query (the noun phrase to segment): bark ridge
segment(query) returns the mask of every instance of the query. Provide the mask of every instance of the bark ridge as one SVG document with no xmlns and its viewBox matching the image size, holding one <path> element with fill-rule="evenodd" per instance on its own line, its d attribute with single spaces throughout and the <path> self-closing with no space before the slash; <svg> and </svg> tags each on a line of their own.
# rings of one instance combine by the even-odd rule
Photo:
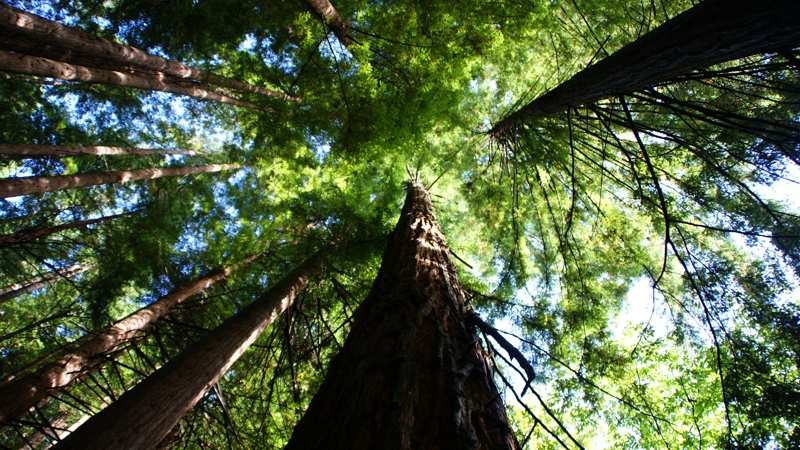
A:
<svg viewBox="0 0 800 450">
<path fill-rule="evenodd" d="M 352 329 L 342 349 L 332 362 L 326 378 L 301 421 L 297 424 L 286 450 L 337 449 L 359 450 L 374 449 L 500 449 L 517 450 L 519 446 L 508 424 L 504 406 L 491 376 L 491 368 L 484 356 L 474 329 L 470 324 L 464 296 L 443 235 L 435 220 L 429 195 L 421 183 L 413 182 L 408 185 L 406 200 L 398 223 L 389 241 L 378 276 L 368 296 L 356 312 Z"/>
</svg>

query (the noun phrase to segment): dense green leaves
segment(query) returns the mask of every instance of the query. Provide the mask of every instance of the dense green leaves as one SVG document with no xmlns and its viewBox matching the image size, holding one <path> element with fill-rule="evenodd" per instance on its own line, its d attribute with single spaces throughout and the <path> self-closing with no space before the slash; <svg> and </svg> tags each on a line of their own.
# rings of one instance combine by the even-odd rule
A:
<svg viewBox="0 0 800 450">
<path fill-rule="evenodd" d="M 0 429 L 1 444 L 18 447 L 41 431 L 52 442 L 55 432 L 43 426 L 63 416 L 63 429 L 112 400 L 253 299 L 311 252 L 338 243 L 354 243 L 284 316 L 267 331 L 167 438 L 177 448 L 281 448 L 320 382 L 376 272 L 385 237 L 397 218 L 405 178 L 418 177 L 431 186 L 437 214 L 476 312 L 491 319 L 530 360 L 538 377 L 518 403 L 524 382 L 500 350 L 490 350 L 515 430 L 529 448 L 577 447 L 572 437 L 586 448 L 793 448 L 800 438 L 800 314 L 796 296 L 800 271 L 800 220 L 796 200 L 800 78 L 797 49 L 729 62 L 653 87 L 525 122 L 512 142 L 497 142 L 485 134 L 493 122 L 690 6 L 687 1 L 470 1 L 460 2 L 343 1 L 335 6 L 350 21 L 355 44 L 345 49 L 303 2 L 141 1 L 16 2 L 15 6 L 224 75 L 299 97 L 299 102 L 247 96 L 269 110 L 248 110 L 169 95 L 0 74 L 0 142 L 194 148 L 193 157 L 126 156 L 45 158 L 0 162 L 1 176 L 48 175 L 226 162 L 245 165 L 236 172 L 104 186 L 0 200 L 0 234 L 129 211 L 133 214 L 85 229 L 65 231 L 27 244 L 0 248 L 0 287 L 31 280 L 40 274 L 79 263 L 90 268 L 0 304 L 0 370 L 4 379 L 37 364 L 61 346 L 150 302 L 189 279 L 259 251 L 265 256 L 171 313 L 132 345 L 119 350 L 100 371 L 58 395 L 23 420 Z"/>
</svg>

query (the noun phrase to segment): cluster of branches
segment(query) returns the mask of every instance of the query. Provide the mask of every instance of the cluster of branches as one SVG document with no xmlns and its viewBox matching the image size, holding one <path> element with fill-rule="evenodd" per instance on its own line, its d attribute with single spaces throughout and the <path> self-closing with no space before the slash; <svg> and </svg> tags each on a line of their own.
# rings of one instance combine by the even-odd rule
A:
<svg viewBox="0 0 800 450">
<path fill-rule="evenodd" d="M 598 300 L 590 287 L 580 240 L 574 236 L 576 224 L 592 224 L 607 216 L 602 197 L 609 196 L 624 206 L 637 202 L 663 236 L 662 259 L 657 267 L 642 267 L 655 288 L 680 315 L 695 316 L 709 334 L 727 426 L 727 442 L 744 446 L 764 438 L 752 420 L 758 416 L 791 420 L 794 401 L 766 412 L 759 396 L 735 386 L 743 378 L 759 383 L 759 390 L 789 399 L 798 391 L 797 379 L 788 383 L 779 377 L 797 346 L 760 356 L 742 340 L 732 311 L 760 309 L 773 319 L 760 318 L 751 323 L 759 335 L 780 341 L 796 334 L 797 311 L 774 303 L 775 292 L 756 279 L 768 280 L 772 269 L 758 264 L 759 276 L 737 274 L 731 262 L 708 248 L 707 236 L 743 235 L 747 240 L 765 239 L 777 248 L 798 275 L 798 216 L 757 194 L 757 186 L 785 179 L 786 165 L 797 164 L 800 145 L 800 67 L 797 63 L 800 29 L 781 15 L 798 13 L 796 4 L 780 1 L 766 8 L 742 2 L 707 1 L 681 14 L 504 117 L 491 128 L 489 166 L 496 161 L 510 180 L 512 213 L 519 207 L 521 197 L 529 196 L 545 267 L 557 259 L 546 256 L 550 249 L 562 259 L 565 287 L 595 305 Z M 673 273 L 682 276 L 691 295 L 677 296 L 664 286 L 664 278 Z M 524 236 L 515 225 L 511 239 L 512 257 Z M 712 47 L 705 44 L 716 37 L 731 44 Z M 649 412 L 660 435 L 664 420 Z M 505 273 L 515 272 L 513 259 Z M 583 373 L 569 370 L 585 382 Z M 753 46 L 742 45 L 746 35 Z"/>
<path fill-rule="evenodd" d="M 561 261 L 567 284 L 589 305 L 601 303 L 591 285 L 576 229 L 605 214 L 601 197 L 611 195 L 621 203 L 637 201 L 663 235 L 663 257 L 657 267 L 644 267 L 654 286 L 676 310 L 699 319 L 710 334 L 731 443 L 746 431 L 734 408 L 748 408 L 759 392 L 790 398 L 798 389 L 794 383 L 777 381 L 769 368 L 756 376 L 747 370 L 764 362 L 730 326 L 735 301 L 763 328 L 774 327 L 778 342 L 797 335 L 796 317 L 746 293 L 752 283 L 707 249 L 702 233 L 737 233 L 750 238 L 768 238 L 798 270 L 800 219 L 758 195 L 753 185 L 780 179 L 787 161 L 800 162 L 799 82 L 797 4 L 779 0 L 768 6 L 710 0 L 684 13 L 504 118 L 492 127 L 490 163 L 497 160 L 511 181 L 512 264 L 524 265 L 520 241 L 526 231 L 518 215 L 526 196 L 534 207 L 544 262 Z M 94 330 L 83 329 L 83 337 L 57 350 L 5 370 L 0 393 L 6 435 L 33 449 L 43 441 L 58 441 L 79 422 L 92 415 L 81 436 L 103 428 L 120 410 L 135 418 L 144 398 L 157 398 L 172 379 L 192 372 L 192 383 L 184 383 L 166 422 L 155 432 L 162 444 L 190 444 L 222 435 L 230 448 L 277 434 L 300 415 L 310 392 L 301 374 L 311 369 L 321 374 L 351 320 L 355 297 L 332 269 L 326 271 L 328 279 L 305 291 L 308 280 L 328 264 L 318 254 L 296 267 L 249 306 L 230 312 L 227 294 L 186 302 L 263 255 L 258 253 L 189 281 L 121 320 Z M 170 92 L 255 109 L 265 108 L 236 96 L 253 93 L 293 102 L 297 98 L 203 71 L 74 30 L 1 4 L 0 68 L 17 73 Z M 144 208 L 66 221 L 57 207 L 35 225 L 0 235 L 0 244 L 40 274 L 0 288 L 0 302 L 11 301 L 51 283 L 54 287 L 97 268 L 92 262 L 77 260 L 74 248 L 96 239 L 87 231 L 136 217 Z M 527 357 L 498 331 L 475 316 L 472 324 L 484 333 L 484 344 L 497 366 L 518 367 L 525 385 L 519 399 L 533 423 L 528 438 L 539 425 L 564 448 L 583 446 L 533 386 L 535 371 Z M 214 164 L 202 166 L 153 168 L 48 176 L 0 179 L 0 195 L 11 197 L 99 185 L 235 169 L 237 164 Z M 18 143 L 0 145 L 0 155 L 7 158 L 125 155 L 136 157 L 173 153 L 192 157 L 192 152 L 97 146 L 47 146 Z M 646 405 L 604 388 L 542 344 L 526 338 L 525 343 L 575 376 L 581 383 L 612 398 L 659 426 L 669 422 Z M 61 304 L 50 314 L 0 336 L 0 345 L 9 349 L 48 326 L 74 320 L 76 329 L 86 322 L 75 300 Z M 357 44 L 356 31 L 326 0 L 307 2 L 345 47 Z M 675 272 L 683 277 L 691 295 L 677 295 L 663 284 Z M 256 408 L 258 423 L 238 423 L 231 408 Z M 539 417 L 521 399 L 530 389 L 548 417 Z M 222 376 L 250 346 L 256 349 L 229 380 Z M 65 257 L 55 265 L 51 255 L 31 248 L 64 246 Z M 194 310 L 201 307 L 219 310 L 201 317 L 230 317 L 229 321 L 198 320 Z M 774 416 L 790 420 L 795 403 L 768 411 Z M 198 363 L 211 355 L 221 363 L 197 375 Z M 747 391 L 729 380 L 754 380 L 762 391 Z M 283 310 L 287 312 L 259 341 L 255 339 Z M 26 385 L 35 395 L 25 398 L 16 395 Z M 503 372 L 496 375 L 514 391 Z M 719 40 L 723 43 L 711 49 L 706 43 Z M 48 241 L 52 236 L 69 236 L 60 241 Z M 75 284 L 66 297 L 81 291 Z M 682 36 L 678 43 L 664 36 Z M 726 294 L 725 285 L 739 286 Z M 510 358 L 492 346 L 499 344 Z"/>
</svg>

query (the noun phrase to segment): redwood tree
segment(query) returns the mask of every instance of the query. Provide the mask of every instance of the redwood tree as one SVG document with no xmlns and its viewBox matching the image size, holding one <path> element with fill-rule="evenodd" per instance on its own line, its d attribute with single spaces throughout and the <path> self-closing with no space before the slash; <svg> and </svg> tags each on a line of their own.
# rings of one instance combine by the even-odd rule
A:
<svg viewBox="0 0 800 450">
<path fill-rule="evenodd" d="M 481 348 L 474 327 L 470 325 L 465 296 L 450 258 L 447 243 L 435 219 L 429 194 L 423 185 L 416 181 L 408 183 L 406 199 L 398 222 L 385 250 L 380 270 L 369 294 L 356 312 L 350 333 L 343 347 L 332 362 L 323 383 L 304 416 L 295 428 L 286 450 L 425 449 L 442 448 L 465 449 L 518 449 L 519 445 L 508 423 L 503 403 L 492 377 L 492 369 Z"/>
<path fill-rule="evenodd" d="M 0 288 L 0 303 L 14 298 L 26 293 L 31 292 L 61 278 L 67 278 L 85 271 L 89 269 L 90 265 L 80 264 L 74 264 L 72 266 L 43 274 L 23 283 L 17 283 Z"/>
<path fill-rule="evenodd" d="M 49 395 L 54 390 L 68 386 L 85 375 L 103 362 L 105 357 L 119 347 L 137 337 L 148 327 L 169 313 L 176 306 L 228 277 L 234 270 L 255 260 L 260 255 L 252 255 L 236 264 L 214 271 L 181 286 L 147 306 L 97 332 L 89 334 L 68 346 L 55 360 L 27 374 L 16 378 L 0 386 L 0 424 L 15 419 L 24 414 Z"/>
<path fill-rule="evenodd" d="M 22 67 L 21 73 L 0 73 L 0 143 L 2 176 L 65 175 L 0 181 L 0 186 L 58 191 L 0 201 L 0 229 L 8 236 L 24 236 L 24 227 L 92 217 L 145 204 L 145 214 L 88 232 L 66 231 L 63 238 L 0 248 L 0 286 L 80 261 L 93 264 L 91 274 L 0 304 L 0 375 L 5 380 L 31 373 L 45 375 L 0 396 L 0 408 L 24 399 L 28 413 L 0 426 L 0 447 L 20 448 L 37 430 L 74 423 L 119 400 L 63 444 L 67 448 L 251 448 L 278 450 L 291 440 L 290 448 L 578 448 L 601 441 L 614 448 L 788 448 L 798 435 L 800 312 L 787 296 L 798 287 L 787 263 L 800 275 L 800 217 L 778 203 L 798 150 L 800 55 L 794 2 L 581 0 L 541 2 L 500 1 L 355 2 L 320 0 L 270 4 L 260 1 L 40 1 L 19 3 L 62 24 L 0 5 L 0 50 L 21 58 L 0 60 L 0 71 Z M 103 325 L 167 294 L 175 275 L 247 252 L 261 242 L 272 242 L 283 250 L 199 301 L 188 301 L 144 330 L 137 326 L 162 316 L 144 309 L 109 331 Z M 334 253 L 325 277 L 309 287 L 255 342 L 255 337 L 292 296 L 244 309 L 310 247 L 385 235 L 397 224 L 378 278 L 386 238 L 369 244 L 367 263 Z M 215 148 L 213 160 L 247 163 L 236 175 L 163 180 L 127 188 L 65 189 L 155 176 L 201 162 L 157 164 L 132 152 L 94 148 L 20 148 L 27 143 L 130 143 L 131 147 Z M 306 98 L 305 104 L 264 114 L 87 82 L 118 79 L 143 88 L 199 89 L 261 104 L 255 91 L 220 82 L 164 55 L 256 83 L 263 80 Z M 414 183 L 398 225 L 404 164 L 436 183 L 432 200 Z M 536 81 L 547 88 L 565 82 L 527 107 L 509 104 Z M 490 145 L 479 133 L 507 108 L 520 110 L 497 127 Z M 471 270 L 456 274 L 450 260 L 458 252 Z M 69 82 L 28 75 L 34 70 L 72 77 Z M 429 203 L 441 197 L 436 213 L 444 231 L 437 229 Z M 44 433 L 42 444 L 56 444 L 60 433 Z M 50 388 L 49 375 L 72 384 Z M 758 197 L 770 183 L 779 196 Z M 493 317 L 498 328 L 477 319 L 477 313 Z M 30 403 L 31 388 L 48 396 Z M 134 154 L 96 159 L 83 154 Z M 523 390 L 514 371 L 530 382 Z"/>
<path fill-rule="evenodd" d="M 152 374 L 109 406 L 94 416 L 58 445 L 56 449 L 119 448 L 154 448 L 163 440 L 183 416 L 202 398 L 205 393 L 236 361 L 259 336 L 263 330 L 290 306 L 312 277 L 322 269 L 322 254 L 316 254 L 304 262 L 269 289 L 266 293 Z"/>
<path fill-rule="evenodd" d="M 6 36 L 0 37 L 0 45 L 18 52 L 80 64 L 87 62 L 94 67 L 128 71 L 131 66 L 156 73 L 162 73 L 177 80 L 182 79 L 214 84 L 238 91 L 255 93 L 297 102 L 297 98 L 276 91 L 212 73 L 188 66 L 180 62 L 153 55 L 135 47 L 124 45 L 91 35 L 75 28 L 71 28 L 4 4 L 0 4 L 0 28 Z"/>
<path fill-rule="evenodd" d="M 305 0 L 309 7 L 333 32 L 343 45 L 348 46 L 354 43 L 350 31 L 350 24 L 342 18 L 338 11 L 329 0 Z"/>
<path fill-rule="evenodd" d="M 687 10 L 609 56 L 579 72 L 567 81 L 513 112 L 494 125 L 490 133 L 499 136 L 520 125 L 523 120 L 556 113 L 610 96 L 626 94 L 672 80 L 693 70 L 752 55 L 791 49 L 800 41 L 800 3 L 793 0 L 777 0 L 765 2 L 754 2 L 750 0 L 706 0 Z"/>
<path fill-rule="evenodd" d="M 0 179 L 0 197 L 12 197 L 22 195 L 105 184 L 117 183 L 121 184 L 138 180 L 155 179 L 167 176 L 182 176 L 192 174 L 211 173 L 240 168 L 238 164 L 210 164 L 201 166 L 154 168 L 90 173 L 71 175 L 21 177 Z"/>
<path fill-rule="evenodd" d="M 0 246 L 16 245 L 31 242 L 37 239 L 55 234 L 65 230 L 76 229 L 82 229 L 92 225 L 109 221 L 132 214 L 132 211 L 124 213 L 100 217 L 92 219 L 78 220 L 52 226 L 38 227 L 24 229 L 14 233 L 8 234 L 0 235 Z"/>
<path fill-rule="evenodd" d="M 256 105 L 235 98 L 210 88 L 174 80 L 159 72 L 152 73 L 128 71 L 111 70 L 68 63 L 37 56 L 31 56 L 10 51 L 0 50 L 0 68 L 6 71 L 66 80 L 122 86 L 145 90 L 162 91 L 254 109 L 260 109 Z"/>
<path fill-rule="evenodd" d="M 192 156 L 198 153 L 192 150 L 170 149 L 156 149 L 134 148 L 111 146 L 88 146 L 54 145 L 16 144 L 0 144 L 0 157 L 12 159 L 44 157 L 58 157 L 82 155 L 92 155 L 96 156 L 117 155 L 150 156 L 173 155 L 181 155 Z"/>
</svg>

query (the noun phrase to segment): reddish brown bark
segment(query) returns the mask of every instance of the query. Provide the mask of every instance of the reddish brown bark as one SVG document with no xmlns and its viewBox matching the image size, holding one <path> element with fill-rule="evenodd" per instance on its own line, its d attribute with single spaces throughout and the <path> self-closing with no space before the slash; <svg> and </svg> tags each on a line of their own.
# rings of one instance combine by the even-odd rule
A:
<svg viewBox="0 0 800 450">
<path fill-rule="evenodd" d="M 43 18 L 0 3 L 0 30 L 9 35 L 3 42 L 6 47 L 23 53 L 51 58 L 59 54 L 58 61 L 83 61 L 87 60 L 103 61 L 106 65 L 123 67 L 130 66 L 166 74 L 173 77 L 214 84 L 243 92 L 249 92 L 289 100 L 298 100 L 282 93 L 197 69 L 176 61 L 152 55 L 135 47 L 119 44 Z M 26 41 L 31 44 L 25 46 Z"/>
<path fill-rule="evenodd" d="M 800 2 L 796 0 L 773 0 L 762 2 L 750 0 L 705 0 L 663 24 L 606 58 L 576 74 L 572 78 L 514 112 L 493 126 L 490 134 L 500 137 L 522 124 L 523 120 L 557 113 L 604 98 L 633 92 L 640 89 L 669 81 L 694 70 L 756 54 L 777 52 L 800 45 Z"/>
<path fill-rule="evenodd" d="M 0 288 L 0 303 L 1 303 L 27 293 L 31 292 L 44 286 L 54 281 L 62 278 L 69 277 L 88 270 L 91 266 L 80 264 L 75 265 L 59 270 L 47 273 L 21 284 L 17 283 Z"/>
<path fill-rule="evenodd" d="M 83 228 L 94 224 L 101 223 L 125 216 L 129 215 L 133 212 L 131 212 L 91 219 L 74 221 L 58 225 L 46 227 L 32 228 L 25 229 L 12 234 L 0 235 L 0 246 L 15 245 L 34 241 L 34 240 L 54 234 L 65 230 Z"/>
<path fill-rule="evenodd" d="M 157 156 L 171 154 L 192 156 L 198 153 L 190 150 L 168 149 L 155 149 L 135 148 L 108 146 L 73 146 L 51 145 L 15 144 L 0 144 L 0 157 L 13 158 L 58 157 L 81 155 L 92 155 L 96 156 L 117 155 L 150 156 Z"/>
<path fill-rule="evenodd" d="M 350 24 L 344 20 L 336 9 L 329 0 L 305 0 L 312 11 L 314 11 L 333 32 L 341 43 L 345 46 L 349 46 L 354 43 L 350 33 Z"/>
<path fill-rule="evenodd" d="M 262 331 L 293 303 L 294 299 L 306 286 L 310 278 L 320 272 L 322 263 L 321 257 L 317 255 L 306 261 L 271 288 L 265 294 L 225 322 L 140 383 L 63 440 L 56 448 L 61 450 L 68 449 L 125 449 L 154 448 L 162 441 L 185 413 L 189 411 L 258 337 Z"/>
<path fill-rule="evenodd" d="M 159 72 L 152 73 L 111 70 L 89 67 L 61 62 L 42 57 L 24 55 L 19 53 L 0 50 L 0 70 L 19 73 L 55 78 L 64 80 L 113 85 L 146 90 L 164 91 L 233 105 L 253 109 L 263 109 L 257 105 L 237 99 L 211 89 L 188 83 L 178 84 L 170 78 Z"/>
<path fill-rule="evenodd" d="M 304 416 L 295 428 L 286 450 L 368 450 L 457 449 L 516 450 L 519 446 L 508 424 L 506 413 L 474 329 L 470 324 L 464 295 L 449 257 L 447 244 L 435 220 L 429 196 L 422 184 L 410 183 L 401 216 L 386 248 L 380 270 L 369 295 L 356 312 L 350 333 L 344 345 L 332 362 L 325 379 Z"/>
<path fill-rule="evenodd" d="M 48 192 L 81 187 L 115 183 L 122 184 L 133 181 L 155 179 L 170 176 L 180 176 L 192 174 L 209 173 L 237 169 L 241 166 L 237 164 L 211 164 L 202 166 L 154 168 L 146 169 L 100 172 L 71 175 L 10 178 L 0 179 L 0 198 L 12 197 L 27 194 Z"/>
<path fill-rule="evenodd" d="M 194 280 L 178 288 L 149 305 L 140 309 L 123 319 L 96 333 L 90 334 L 68 346 L 65 352 L 54 361 L 31 373 L 9 381 L 0 386 L 0 423 L 19 418 L 55 390 L 68 386 L 105 361 L 105 357 L 115 349 L 139 335 L 145 329 L 166 315 L 176 306 L 228 277 L 234 270 L 255 260 L 259 255 L 253 255 L 236 264 L 219 270 Z"/>
</svg>

